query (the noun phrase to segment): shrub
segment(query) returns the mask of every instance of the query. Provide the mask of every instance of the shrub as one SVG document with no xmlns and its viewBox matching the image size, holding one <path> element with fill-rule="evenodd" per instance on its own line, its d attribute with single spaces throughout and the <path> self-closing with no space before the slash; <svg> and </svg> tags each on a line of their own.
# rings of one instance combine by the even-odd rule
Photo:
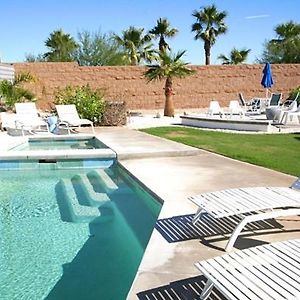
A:
<svg viewBox="0 0 300 300">
<path fill-rule="evenodd" d="M 54 104 L 73 104 L 76 106 L 78 113 L 81 118 L 85 118 L 90 120 L 94 122 L 94 125 L 100 125 L 105 108 L 104 95 L 104 91 L 100 89 L 92 90 L 89 85 L 84 86 L 67 86 L 62 89 L 58 89 L 55 95 Z"/>
<path fill-rule="evenodd" d="M 298 95 L 297 102 L 299 106 L 300 104 L 300 86 L 299 86 L 295 88 L 290 91 L 289 96 L 288 98 L 291 99 L 295 99 L 295 98 L 297 94 L 298 93 L 299 93 L 299 97 Z"/>
</svg>

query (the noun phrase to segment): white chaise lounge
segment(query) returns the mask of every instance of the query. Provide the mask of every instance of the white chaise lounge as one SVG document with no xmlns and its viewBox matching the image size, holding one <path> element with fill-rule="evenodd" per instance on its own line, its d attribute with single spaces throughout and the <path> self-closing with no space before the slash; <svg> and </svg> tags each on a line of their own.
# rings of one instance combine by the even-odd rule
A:
<svg viewBox="0 0 300 300">
<path fill-rule="evenodd" d="M 247 223 L 280 217 L 300 214 L 300 178 L 290 187 L 254 187 L 230 189 L 196 195 L 188 198 L 199 207 L 193 219 L 194 224 L 200 219 L 203 213 L 206 213 L 216 219 L 226 217 L 234 219 L 234 216 L 240 215 L 242 219 L 236 226 L 225 248 L 226 251 L 230 251 L 234 244 L 240 233 Z"/>
<path fill-rule="evenodd" d="M 15 126 L 18 130 L 18 128 L 22 130 L 22 134 L 24 135 L 24 130 L 29 130 L 31 133 L 31 131 L 36 129 L 41 130 L 42 127 L 46 127 L 45 128 L 48 133 L 49 131 L 48 123 L 46 121 L 39 117 L 37 109 L 35 103 L 31 102 L 26 102 L 28 103 L 16 103 L 15 105 L 16 113 L 15 122 Z"/>
<path fill-rule="evenodd" d="M 201 294 L 200 299 L 206 299 L 209 297 L 213 287 L 219 290 L 227 299 L 234 300 L 269 300 L 300 299 L 300 239 L 278 242 L 229 253 L 224 255 L 203 261 L 197 262 L 195 265 L 208 280 Z"/>
<path fill-rule="evenodd" d="M 75 105 L 56 105 L 56 108 L 59 120 L 59 125 L 65 125 L 68 130 L 69 135 L 70 133 L 70 128 L 79 127 L 82 125 L 88 125 L 92 127 L 92 130 L 94 134 L 94 129 L 93 122 L 87 119 L 81 119 L 79 116 Z"/>
</svg>

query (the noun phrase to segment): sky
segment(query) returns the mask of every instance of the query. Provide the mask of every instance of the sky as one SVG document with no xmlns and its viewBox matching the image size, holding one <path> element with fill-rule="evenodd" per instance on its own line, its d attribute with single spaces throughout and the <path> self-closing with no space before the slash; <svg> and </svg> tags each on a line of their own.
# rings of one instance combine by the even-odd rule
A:
<svg viewBox="0 0 300 300">
<path fill-rule="evenodd" d="M 60 29 L 76 38 L 79 31 L 87 30 L 91 32 L 101 31 L 103 33 L 115 32 L 119 35 L 130 26 L 144 28 L 146 32 L 154 27 L 158 18 L 166 17 L 172 26 L 178 29 L 178 34 L 172 39 L 167 40 L 173 51 L 186 50 L 184 61 L 196 65 L 203 65 L 205 62 L 203 42 L 199 40 L 194 40 L 194 35 L 191 31 L 191 26 L 196 20 L 192 15 L 193 11 L 214 3 L 219 11 L 225 10 L 228 15 L 225 20 L 228 27 L 228 32 L 218 38 L 211 51 L 211 64 L 218 64 L 222 62 L 216 58 L 221 54 L 228 56 L 233 47 L 239 50 L 244 48 L 251 49 L 247 63 L 252 63 L 261 56 L 264 42 L 275 37 L 274 28 L 279 24 L 292 20 L 299 24 L 300 0 L 221 0 L 210 1 L 192 0 L 153 0 L 149 1 L 137 0 L 115 0 L 111 1 L 93 0 L 54 0 L 50 1 L 34 0 L 1 0 L 0 52 L 0 61 L 5 63 L 14 62 L 21 62 L 25 60 L 25 54 L 31 53 L 36 55 L 48 51 L 44 44 L 52 31 Z"/>
</svg>

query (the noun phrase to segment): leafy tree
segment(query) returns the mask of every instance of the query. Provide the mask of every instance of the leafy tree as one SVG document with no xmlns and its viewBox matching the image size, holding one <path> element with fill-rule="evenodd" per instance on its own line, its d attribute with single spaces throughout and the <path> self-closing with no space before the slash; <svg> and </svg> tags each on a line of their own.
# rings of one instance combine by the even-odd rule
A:
<svg viewBox="0 0 300 300">
<path fill-rule="evenodd" d="M 100 32 L 92 33 L 88 31 L 84 31 L 78 33 L 79 46 L 76 51 L 75 57 L 80 65 L 91 66 L 117 65 L 129 64 L 129 60 L 124 57 L 124 51 L 121 50 L 119 45 L 114 41 L 110 35 L 104 34 Z"/>
<path fill-rule="evenodd" d="M 243 63 L 247 60 L 248 54 L 249 54 L 251 50 L 249 49 L 245 49 L 239 50 L 235 48 L 233 48 L 230 53 L 229 57 L 228 57 L 223 54 L 219 55 L 218 58 L 218 59 L 222 60 L 222 63 L 223 65 L 228 64 L 239 64 Z"/>
<path fill-rule="evenodd" d="M 158 64 L 149 66 L 147 71 L 144 74 L 148 81 L 149 82 L 155 80 L 159 80 L 166 79 L 164 88 L 165 92 L 165 99 L 164 116 L 174 116 L 173 92 L 173 78 L 176 77 L 182 78 L 190 75 L 194 73 L 194 71 L 190 69 L 186 66 L 187 64 L 182 61 L 181 58 L 184 55 L 185 51 L 179 52 L 174 55 L 170 54 L 166 51 L 159 52 Z"/>
<path fill-rule="evenodd" d="M 65 34 L 61 29 L 54 31 L 50 34 L 50 37 L 46 40 L 45 44 L 48 48 L 50 51 L 44 54 L 44 58 L 48 61 L 55 62 L 65 62 L 74 61 L 74 53 L 78 46 L 73 37 L 70 36 L 70 34 Z"/>
<path fill-rule="evenodd" d="M 151 34 L 155 36 L 155 38 L 159 38 L 159 51 L 165 51 L 166 49 L 170 50 L 170 48 L 168 44 L 165 39 L 167 38 L 171 38 L 175 36 L 177 34 L 178 30 L 174 28 L 171 28 L 170 25 L 169 21 L 165 18 L 159 18 L 157 21 L 157 25 L 152 29 L 148 32 Z"/>
<path fill-rule="evenodd" d="M 27 100 L 32 101 L 34 98 L 34 94 L 29 91 L 23 87 L 22 86 L 23 83 L 33 81 L 34 77 L 29 73 L 20 73 L 15 76 L 14 80 L 10 81 L 11 80 L 4 80 L 0 81 L 0 98 L 3 98 L 4 102 L 3 104 L 4 108 L 9 110 L 13 110 L 14 108 L 15 103 L 20 102 L 24 102 Z"/>
<path fill-rule="evenodd" d="M 207 6 L 198 11 L 196 9 L 191 15 L 196 18 L 196 22 L 192 26 L 192 32 L 195 32 L 195 40 L 199 40 L 199 39 L 204 41 L 205 59 L 206 66 L 210 64 L 211 48 L 215 43 L 218 36 L 227 32 L 227 27 L 225 24 L 225 19 L 227 15 L 227 11 L 218 11 L 215 5 L 210 5 L 212 6 Z"/>
<path fill-rule="evenodd" d="M 129 29 L 123 31 L 121 37 L 115 34 L 113 38 L 119 45 L 123 48 L 127 55 L 131 65 L 137 65 L 144 61 L 150 62 L 155 58 L 155 52 L 152 48 L 151 37 L 149 34 L 143 35 L 144 29 L 142 28 L 136 28 L 130 25 Z"/>
<path fill-rule="evenodd" d="M 300 63 L 300 24 L 290 21 L 285 23 L 277 25 L 275 28 L 276 38 L 265 42 L 262 57 L 257 62 L 263 63 L 267 61 L 271 63 Z"/>
</svg>

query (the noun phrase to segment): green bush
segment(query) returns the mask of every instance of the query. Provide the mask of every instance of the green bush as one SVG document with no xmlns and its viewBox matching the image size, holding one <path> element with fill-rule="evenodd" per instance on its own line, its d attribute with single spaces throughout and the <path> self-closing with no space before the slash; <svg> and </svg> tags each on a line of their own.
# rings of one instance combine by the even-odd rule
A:
<svg viewBox="0 0 300 300">
<path fill-rule="evenodd" d="M 88 119 L 94 122 L 94 125 L 100 125 L 105 108 L 104 95 L 104 91 L 100 89 L 92 90 L 89 85 L 85 86 L 67 86 L 62 89 L 58 89 L 55 95 L 55 104 L 75 104 L 77 110 L 80 117 Z"/>
<path fill-rule="evenodd" d="M 299 93 L 299 97 L 298 95 L 297 102 L 299 106 L 300 104 L 300 86 L 299 86 L 295 88 L 290 91 L 289 96 L 288 98 L 291 99 L 295 99 L 295 98 L 297 94 L 298 93 Z"/>
</svg>

